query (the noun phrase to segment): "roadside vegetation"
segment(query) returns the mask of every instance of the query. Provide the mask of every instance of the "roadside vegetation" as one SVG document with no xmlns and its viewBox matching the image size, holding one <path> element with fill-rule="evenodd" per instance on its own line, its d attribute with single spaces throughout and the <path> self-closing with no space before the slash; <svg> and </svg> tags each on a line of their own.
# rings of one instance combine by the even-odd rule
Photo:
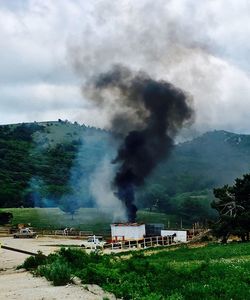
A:
<svg viewBox="0 0 250 300">
<path fill-rule="evenodd" d="M 80 249 L 67 248 L 63 248 L 58 252 L 45 257 L 41 254 L 34 258 L 29 258 L 24 262 L 23 267 L 34 272 L 36 275 L 45 277 L 55 285 L 64 285 L 72 281 L 72 277 L 76 276 L 81 279 L 82 284 L 98 284 L 105 290 L 115 294 L 117 297 L 125 299 L 142 299 L 146 300 L 175 299 L 250 299 L 250 243 L 234 243 L 236 244 L 218 245 L 213 244 L 200 248 L 193 248 L 186 246 L 163 248 L 152 251 L 138 251 L 122 255 L 103 255 L 92 252 L 88 254 Z"/>
</svg>

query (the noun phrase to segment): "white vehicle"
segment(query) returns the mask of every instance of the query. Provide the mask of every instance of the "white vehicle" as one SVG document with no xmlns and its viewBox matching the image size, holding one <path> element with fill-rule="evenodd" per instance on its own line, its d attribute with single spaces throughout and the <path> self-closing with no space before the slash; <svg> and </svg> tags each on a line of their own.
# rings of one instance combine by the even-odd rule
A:
<svg viewBox="0 0 250 300">
<path fill-rule="evenodd" d="M 103 237 L 101 236 L 97 236 L 93 235 L 95 236 L 89 236 L 86 242 L 85 240 L 82 245 L 81 243 L 81 247 L 88 249 L 102 249 L 106 243 L 103 239 Z"/>
<path fill-rule="evenodd" d="M 20 231 L 13 234 L 13 237 L 16 238 L 35 238 L 37 237 L 37 233 L 33 231 L 29 228 L 23 228 L 25 229 L 20 229 Z"/>
</svg>

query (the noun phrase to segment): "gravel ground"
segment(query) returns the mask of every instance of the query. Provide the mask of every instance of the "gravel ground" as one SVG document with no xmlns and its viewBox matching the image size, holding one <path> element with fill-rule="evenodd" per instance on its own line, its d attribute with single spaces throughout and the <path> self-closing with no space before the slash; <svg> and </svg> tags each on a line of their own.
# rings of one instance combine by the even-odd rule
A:
<svg viewBox="0 0 250 300">
<path fill-rule="evenodd" d="M 102 300 L 105 296 L 109 299 L 116 299 L 114 296 L 106 293 L 99 287 L 94 285 L 90 285 L 84 286 L 80 284 L 72 284 L 61 287 L 53 287 L 46 279 L 38 277 L 33 277 L 30 273 L 23 270 L 15 270 L 16 266 L 20 265 L 28 255 L 3 249 L 0 249 L 0 300 L 8 299 L 31 300 L 58 300 L 71 299 L 75 300 L 82 299 L 91 300 L 98 299 Z M 60 248 L 52 245 L 80 245 L 83 241 L 72 239 L 62 239 L 45 237 L 34 239 L 14 239 L 11 237 L 0 237 L 0 243 L 7 246 L 33 252 L 41 251 L 45 254 L 49 254 Z"/>
</svg>

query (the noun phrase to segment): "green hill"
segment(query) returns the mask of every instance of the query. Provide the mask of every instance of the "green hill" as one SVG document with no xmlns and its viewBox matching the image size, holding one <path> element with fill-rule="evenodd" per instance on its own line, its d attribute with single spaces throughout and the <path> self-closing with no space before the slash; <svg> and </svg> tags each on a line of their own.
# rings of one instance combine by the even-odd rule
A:
<svg viewBox="0 0 250 300">
<path fill-rule="evenodd" d="M 78 206 L 89 207 L 94 206 L 94 200 L 89 190 L 91 175 L 105 156 L 111 160 L 115 155 L 114 141 L 109 132 L 95 128 L 59 120 L 58 121 L 48 122 L 8 125 L 0 125 L 0 207 L 30 207 L 34 206 L 43 207 L 50 207 L 61 206 L 66 196 L 68 200 L 73 197 Z M 169 159 L 161 163 L 142 188 L 137 191 L 137 201 L 140 208 L 183 215 L 184 219 L 189 212 L 196 221 L 201 215 L 203 219 L 210 215 L 209 203 L 212 198 L 212 189 L 223 184 L 231 184 L 235 178 L 249 172 L 250 158 L 250 135 L 241 135 L 223 131 L 214 131 L 205 134 L 193 140 L 177 145 L 173 151 Z"/>
<path fill-rule="evenodd" d="M 73 124 L 66 121 L 60 121 L 56 122 L 50 122 L 10 125 L 0 126 L 0 193 L 1 207 L 38 206 L 56 206 L 60 204 L 60 200 L 64 194 L 76 194 L 85 191 L 84 195 L 79 195 L 79 197 L 84 197 L 83 202 L 88 206 L 93 202 L 88 192 L 89 177 L 105 153 L 112 153 L 112 149 L 109 144 L 110 138 L 110 134 L 106 131 L 77 124 Z M 73 177 L 79 177 L 79 179 L 85 179 L 81 183 L 81 191 L 72 190 L 76 185 L 70 183 Z M 77 182 L 77 178 L 73 179 Z"/>
<path fill-rule="evenodd" d="M 224 131 L 209 132 L 191 141 L 177 145 L 170 158 L 160 165 L 152 176 L 153 181 L 167 186 L 168 194 L 177 194 L 181 192 L 188 192 L 206 189 L 210 189 L 223 184 L 232 183 L 235 178 L 250 171 L 250 135 L 240 135 Z"/>
<path fill-rule="evenodd" d="M 142 204 L 153 207 L 156 203 L 156 199 L 158 199 L 158 206 L 163 206 L 168 213 L 181 214 L 184 219 L 188 216 L 189 221 L 209 218 L 213 216 L 214 212 L 210 207 L 210 203 L 213 199 L 212 189 L 225 184 L 230 184 L 238 177 L 245 173 L 249 173 L 250 167 L 250 136 L 236 134 L 224 131 L 212 131 L 204 134 L 194 140 L 177 145 L 172 153 L 170 158 L 159 165 L 152 176 L 147 180 L 146 187 L 141 190 L 140 195 L 144 200 Z"/>
</svg>

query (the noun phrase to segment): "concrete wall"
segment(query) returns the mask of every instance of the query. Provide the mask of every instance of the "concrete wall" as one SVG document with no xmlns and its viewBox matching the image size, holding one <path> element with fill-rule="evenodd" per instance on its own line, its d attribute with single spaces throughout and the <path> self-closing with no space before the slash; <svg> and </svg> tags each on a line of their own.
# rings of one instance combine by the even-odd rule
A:
<svg viewBox="0 0 250 300">
<path fill-rule="evenodd" d="M 112 224 L 111 227 L 111 232 L 112 240 L 132 240 L 143 239 L 146 233 L 145 226 L 145 224 L 139 225 L 130 226 L 128 225 L 120 225 Z"/>
<path fill-rule="evenodd" d="M 171 235 L 176 234 L 176 237 L 174 237 L 174 241 L 177 242 L 187 242 L 187 231 L 181 230 L 161 230 L 161 236 L 167 236 Z"/>
</svg>

